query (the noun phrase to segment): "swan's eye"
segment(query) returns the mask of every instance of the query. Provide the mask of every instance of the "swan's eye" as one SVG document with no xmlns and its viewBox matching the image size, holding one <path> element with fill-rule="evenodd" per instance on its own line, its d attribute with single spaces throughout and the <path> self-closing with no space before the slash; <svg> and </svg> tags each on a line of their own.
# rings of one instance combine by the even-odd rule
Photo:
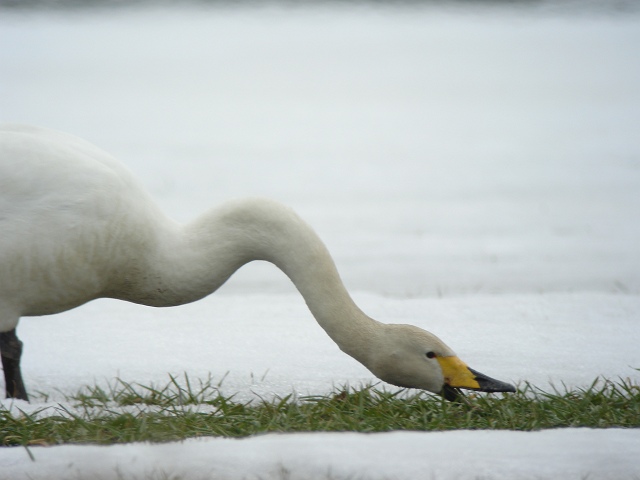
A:
<svg viewBox="0 0 640 480">
<path fill-rule="evenodd" d="M 436 354 L 432 351 L 430 351 L 426 353 L 426 357 L 431 359 L 436 357 Z"/>
</svg>

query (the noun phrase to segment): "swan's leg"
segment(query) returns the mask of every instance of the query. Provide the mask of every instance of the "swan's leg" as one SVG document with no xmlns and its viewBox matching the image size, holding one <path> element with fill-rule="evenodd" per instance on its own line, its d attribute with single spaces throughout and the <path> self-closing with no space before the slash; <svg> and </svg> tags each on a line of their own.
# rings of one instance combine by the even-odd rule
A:
<svg viewBox="0 0 640 480">
<path fill-rule="evenodd" d="M 0 332 L 0 347 L 1 359 L 4 372 L 6 391 L 7 398 L 15 398 L 28 401 L 28 397 L 26 391 L 22 378 L 20 367 L 20 360 L 22 352 L 22 343 L 18 338 L 16 334 L 16 328 L 6 332 Z"/>
</svg>

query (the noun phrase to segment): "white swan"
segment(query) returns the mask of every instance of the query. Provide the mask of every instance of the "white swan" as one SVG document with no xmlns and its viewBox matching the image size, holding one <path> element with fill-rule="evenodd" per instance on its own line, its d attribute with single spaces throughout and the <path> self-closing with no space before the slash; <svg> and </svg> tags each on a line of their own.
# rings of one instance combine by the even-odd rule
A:
<svg viewBox="0 0 640 480">
<path fill-rule="evenodd" d="M 492 391 L 516 391 L 511 385 L 491 379 L 470 369 L 439 338 L 415 326 L 382 324 L 368 317 L 353 303 L 340 278 L 330 254 L 314 231 L 289 208 L 266 199 L 251 199 L 228 202 L 183 226 L 166 217 L 123 165 L 93 145 L 70 135 L 35 127 L 7 126 L 0 128 L 0 333 L 0 345 L 7 396 L 28 399 L 20 371 L 21 343 L 15 332 L 20 317 L 60 313 L 102 296 L 153 306 L 173 306 L 195 301 L 217 290 L 240 266 L 257 259 L 274 263 L 292 280 L 320 325 L 342 350 L 360 362 L 379 378 L 397 386 L 421 388 L 454 399 L 458 388 Z"/>
</svg>

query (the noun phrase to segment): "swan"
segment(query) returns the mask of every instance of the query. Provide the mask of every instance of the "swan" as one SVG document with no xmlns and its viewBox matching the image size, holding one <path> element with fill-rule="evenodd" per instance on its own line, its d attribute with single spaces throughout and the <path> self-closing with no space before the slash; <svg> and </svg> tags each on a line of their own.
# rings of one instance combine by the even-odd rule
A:
<svg viewBox="0 0 640 480">
<path fill-rule="evenodd" d="M 235 199 L 208 211 L 185 226 L 165 216 L 124 165 L 90 143 L 69 134 L 37 127 L 8 125 L 0 128 L 0 348 L 7 397 L 29 400 L 20 369 L 22 344 L 15 331 L 21 317 L 54 314 L 71 309 L 103 296 L 155 307 L 175 306 L 199 300 L 215 291 L 241 266 L 255 260 L 266 260 L 285 272 L 302 295 L 315 319 L 341 350 L 363 364 L 373 375 L 390 384 L 427 390 L 455 401 L 461 388 L 491 392 L 515 392 L 514 386 L 488 377 L 468 367 L 447 345 L 434 335 L 415 326 L 379 323 L 362 312 L 347 292 L 329 252 L 314 230 L 288 207 L 264 198 Z"/>
</svg>

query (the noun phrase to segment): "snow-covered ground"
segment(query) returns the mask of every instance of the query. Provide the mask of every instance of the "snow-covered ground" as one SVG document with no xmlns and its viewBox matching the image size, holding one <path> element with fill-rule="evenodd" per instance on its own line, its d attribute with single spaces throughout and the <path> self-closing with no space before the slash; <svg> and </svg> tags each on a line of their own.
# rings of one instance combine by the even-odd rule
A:
<svg viewBox="0 0 640 480">
<path fill-rule="evenodd" d="M 357 303 L 370 315 L 387 322 L 416 324 L 441 336 L 471 367 L 505 381 L 586 386 L 597 376 L 640 378 L 640 142 L 640 17 L 636 15 L 544 15 L 492 8 L 475 10 L 346 7 L 271 9 L 153 9 L 58 13 L 0 13 L 0 121 L 25 122 L 65 130 L 93 141 L 126 162 L 171 216 L 185 221 L 226 198 L 264 194 L 294 206 L 322 235 Z M 104 299 L 54 317 L 24 318 L 18 331 L 25 344 L 23 366 L 28 389 L 49 394 L 49 403 L 4 402 L 5 407 L 30 411 L 63 401 L 63 394 L 116 377 L 143 384 L 168 382 L 168 373 L 225 379 L 222 390 L 243 399 L 270 395 L 327 393 L 336 385 L 356 385 L 374 380 L 364 367 L 342 354 L 315 323 L 286 277 L 266 263 L 246 266 L 213 296 L 189 306 L 159 310 Z M 376 435 L 338 434 L 269 435 L 243 440 L 213 439 L 158 445 L 32 447 L 33 462 L 24 448 L 0 448 L 0 479 L 91 478 L 338 478 L 448 479 L 467 478 L 639 478 L 640 430 L 565 430 L 542 432 L 400 432 Z"/>
</svg>

